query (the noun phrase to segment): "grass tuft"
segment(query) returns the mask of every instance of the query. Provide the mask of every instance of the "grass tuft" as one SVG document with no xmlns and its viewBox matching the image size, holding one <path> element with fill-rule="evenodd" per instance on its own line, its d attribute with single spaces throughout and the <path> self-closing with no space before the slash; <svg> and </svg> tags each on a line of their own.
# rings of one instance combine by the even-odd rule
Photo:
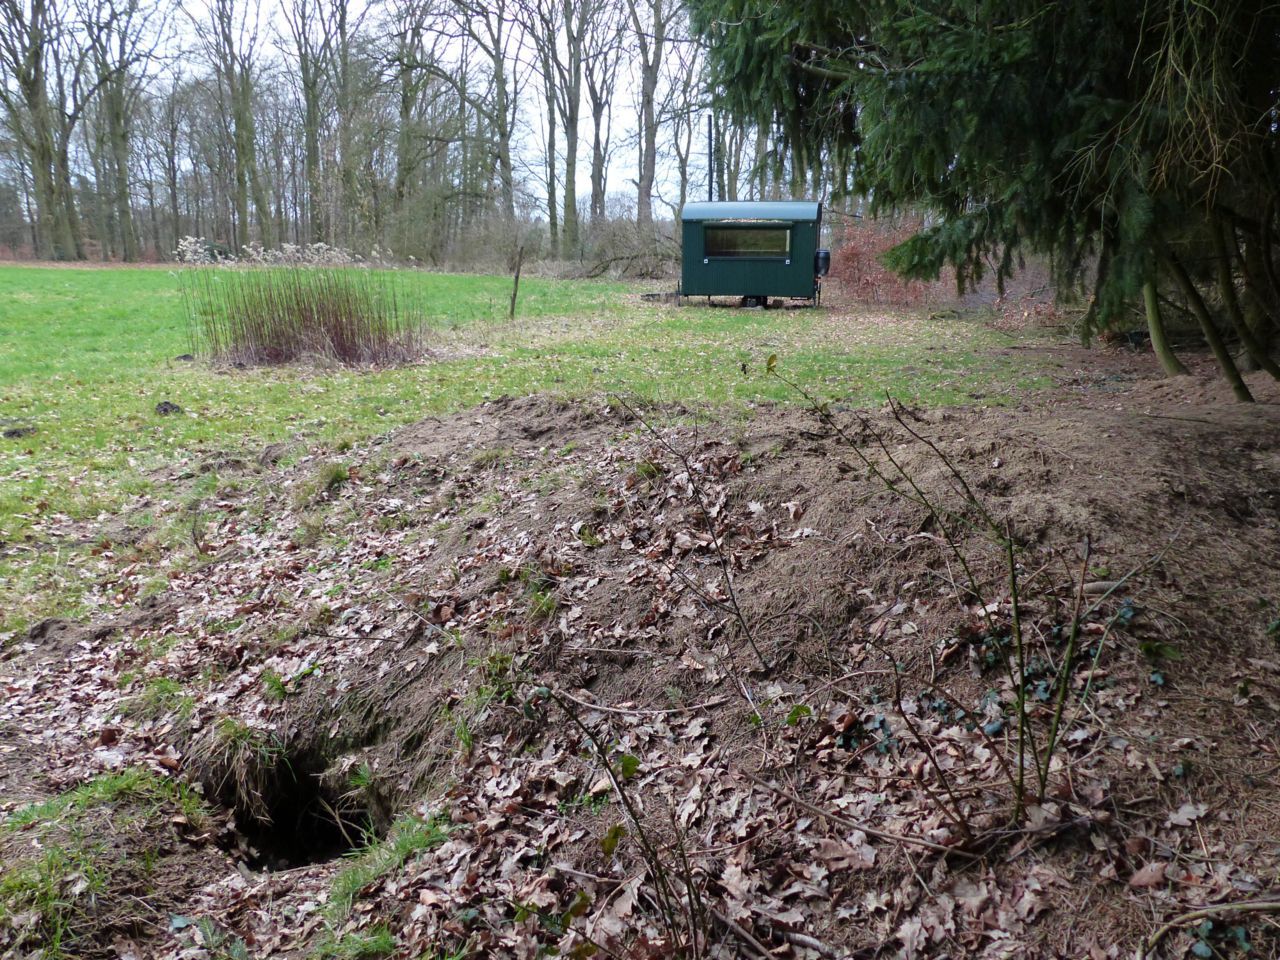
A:
<svg viewBox="0 0 1280 960">
<path fill-rule="evenodd" d="M 5 846 L 6 860 L 0 874 L 0 944 L 8 948 L 3 956 L 32 956 L 47 960 L 96 955 L 88 946 L 98 933 L 120 920 L 114 911 L 122 891 L 146 889 L 155 862 L 169 842 L 161 826 L 179 811 L 191 826 L 203 829 L 209 824 L 204 804 L 190 787 L 141 767 L 131 767 L 117 773 L 102 775 L 48 800 L 20 808 L 0 822 L 0 831 L 24 837 L 30 843 Z M 141 836 L 153 838 L 155 845 L 141 851 L 138 857 L 123 857 L 109 838 L 113 832 L 124 829 Z M 157 911 L 143 900 L 138 900 L 152 916 L 147 922 L 154 922 Z"/>
<path fill-rule="evenodd" d="M 194 708 L 194 697 L 186 692 L 181 682 L 168 677 L 157 677 L 147 681 L 141 692 L 126 699 L 122 706 L 126 715 L 145 720 L 156 720 L 174 713 L 181 719 L 187 718 Z"/>
<path fill-rule="evenodd" d="M 317 955 L 328 960 L 365 960 L 390 956 L 396 949 L 396 939 L 386 924 L 377 924 L 363 931 L 353 931 L 336 938 L 324 942 Z"/>
<path fill-rule="evenodd" d="M 373 840 L 350 855 L 350 862 L 334 877 L 326 914 L 332 926 L 340 923 L 348 917 L 356 900 L 364 889 L 398 869 L 419 853 L 437 847 L 447 839 L 447 821 L 437 816 L 424 820 L 415 816 L 408 816 L 395 821 L 385 839 Z"/>
<path fill-rule="evenodd" d="M 19 808 L 3 822 L 8 829 L 21 829 L 32 825 L 56 820 L 70 813 L 78 813 L 95 807 L 133 801 L 153 810 L 167 803 L 175 804 L 192 823 L 203 823 L 205 815 L 202 802 L 192 789 L 179 781 L 168 779 L 142 767 L 130 767 L 118 773 L 107 774 L 91 779 L 69 791 L 49 800 Z"/>
</svg>

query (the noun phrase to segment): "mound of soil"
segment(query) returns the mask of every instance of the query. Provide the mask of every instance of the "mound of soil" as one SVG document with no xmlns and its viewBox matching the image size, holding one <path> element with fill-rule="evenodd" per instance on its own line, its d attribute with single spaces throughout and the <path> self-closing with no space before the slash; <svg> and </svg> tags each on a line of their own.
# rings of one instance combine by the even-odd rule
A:
<svg viewBox="0 0 1280 960">
<path fill-rule="evenodd" d="M 1075 403 L 1000 411 L 761 411 L 744 422 L 703 422 L 689 411 L 521 399 L 420 423 L 328 464 L 311 457 L 282 470 L 266 461 L 252 493 L 220 493 L 204 566 L 172 570 L 161 611 L 53 646 L 36 633 L 0 667 L 11 694 L 0 720 L 56 786 L 129 763 L 191 778 L 237 822 L 221 839 L 227 866 L 184 905 L 265 956 L 311 949 L 386 926 L 400 954 L 673 956 L 1122 956 L 1190 909 L 1268 899 L 1278 876 L 1273 797 L 1280 684 L 1280 408 L 1208 402 L 1177 406 L 1146 384 Z M 329 888 L 359 830 L 383 836 L 408 815 L 446 825 L 443 841 L 390 860 L 359 889 L 354 910 L 334 910 Z M 1263 913 L 1211 914 L 1159 934 L 1156 951 L 1280 949 Z M 147 955 L 200 956 L 190 929 L 151 936 Z M 137 569 L 102 587 L 103 603 L 126 602 L 155 571 Z M 184 691 L 172 704 L 147 698 L 159 688 Z M 93 738 L 106 725 L 119 731 L 107 748 Z"/>
</svg>

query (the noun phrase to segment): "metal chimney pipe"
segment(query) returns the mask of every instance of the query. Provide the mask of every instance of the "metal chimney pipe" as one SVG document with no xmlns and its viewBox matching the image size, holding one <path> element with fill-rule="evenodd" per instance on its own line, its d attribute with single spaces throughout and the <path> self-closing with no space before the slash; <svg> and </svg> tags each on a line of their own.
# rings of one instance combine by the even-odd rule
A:
<svg viewBox="0 0 1280 960">
<path fill-rule="evenodd" d="M 713 115 L 709 113 L 707 119 L 707 156 L 708 160 L 707 189 L 707 198 L 708 202 L 713 201 L 714 167 Z"/>
</svg>

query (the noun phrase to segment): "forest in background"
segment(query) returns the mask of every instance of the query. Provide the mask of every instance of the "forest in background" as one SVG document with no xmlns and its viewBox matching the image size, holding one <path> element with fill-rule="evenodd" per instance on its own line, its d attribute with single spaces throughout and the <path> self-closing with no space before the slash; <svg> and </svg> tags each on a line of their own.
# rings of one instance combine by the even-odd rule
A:
<svg viewBox="0 0 1280 960">
<path fill-rule="evenodd" d="M 691 33 L 679 0 L 280 0 L 275 5 L 256 0 L 0 0 L 0 255 L 55 260 L 169 260 L 184 236 L 204 237 L 217 252 L 318 243 L 437 264 L 506 259 L 519 244 L 546 258 L 623 263 L 652 255 L 688 194 L 700 198 L 707 182 L 707 117 L 712 119 L 718 196 L 728 199 L 831 193 L 830 175 L 818 164 L 800 169 L 768 130 L 709 109 L 704 43 Z"/>
</svg>

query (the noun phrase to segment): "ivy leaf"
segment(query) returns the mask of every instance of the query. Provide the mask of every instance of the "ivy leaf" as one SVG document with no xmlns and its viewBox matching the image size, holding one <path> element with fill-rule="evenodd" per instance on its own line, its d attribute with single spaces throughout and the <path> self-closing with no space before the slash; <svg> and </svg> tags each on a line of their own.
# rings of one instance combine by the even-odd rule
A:
<svg viewBox="0 0 1280 960">
<path fill-rule="evenodd" d="M 567 921 L 584 915 L 588 910 L 592 901 L 591 897 L 582 890 L 578 890 L 573 902 L 565 912 L 564 917 Z"/>
<path fill-rule="evenodd" d="M 606 857 L 611 857 L 614 853 L 620 841 L 626 836 L 627 832 L 625 828 L 620 824 L 616 824 L 609 829 L 601 841 L 601 847 L 602 851 Z"/>
<path fill-rule="evenodd" d="M 625 754 L 620 759 L 618 765 L 621 776 L 623 780 L 630 779 L 637 772 L 640 766 L 640 762 L 639 758 L 631 754 Z"/>
<path fill-rule="evenodd" d="M 800 720 L 812 716 L 813 710 L 805 704 L 795 704 L 788 714 L 785 721 L 787 726 L 795 727 Z"/>
<path fill-rule="evenodd" d="M 539 714 L 538 708 L 548 699 L 550 698 L 551 692 L 549 688 L 545 686 L 541 686 L 534 689 L 525 701 L 523 705 L 523 713 L 527 719 L 536 719 Z"/>
</svg>

